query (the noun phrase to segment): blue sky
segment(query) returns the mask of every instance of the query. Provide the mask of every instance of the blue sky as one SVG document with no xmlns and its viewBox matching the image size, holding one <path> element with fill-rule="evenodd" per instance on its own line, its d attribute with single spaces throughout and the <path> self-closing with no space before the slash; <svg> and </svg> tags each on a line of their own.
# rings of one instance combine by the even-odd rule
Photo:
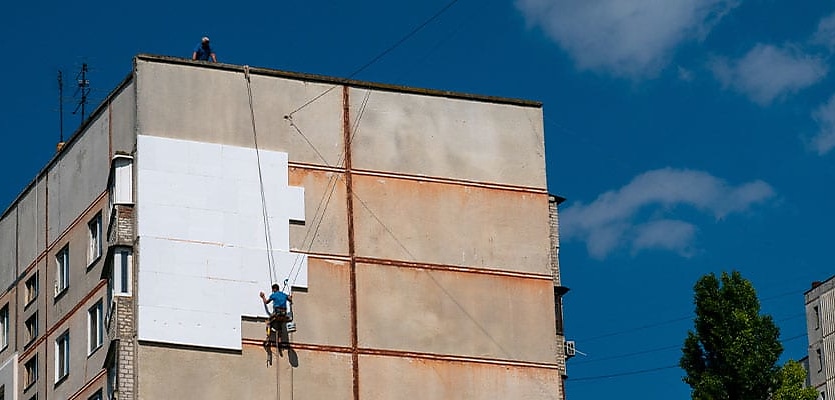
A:
<svg viewBox="0 0 835 400">
<path fill-rule="evenodd" d="M 689 390 L 676 366 L 692 313 L 692 285 L 704 273 L 736 269 L 755 284 L 763 301 L 763 311 L 774 316 L 781 328 L 786 358 L 801 358 L 806 350 L 802 294 L 812 282 L 833 276 L 830 232 L 835 223 L 835 211 L 826 204 L 835 194 L 835 90 L 832 57 L 835 46 L 835 2 L 815 0 L 551 0 L 485 1 L 459 0 L 437 19 L 354 78 L 363 80 L 543 101 L 544 107 L 549 190 L 568 199 L 562 206 L 562 278 L 571 291 L 565 298 L 566 333 L 584 354 L 568 361 L 568 396 L 572 399 L 629 398 L 654 399 L 687 398 Z M 90 64 L 94 98 L 101 99 L 130 71 L 132 55 L 146 53 L 188 57 L 202 35 L 210 35 L 220 61 L 342 77 L 350 75 L 447 4 L 448 0 L 346 2 L 333 0 L 257 4 L 205 1 L 200 3 L 149 1 L 127 5 L 96 0 L 80 3 L 10 2 L 0 16 L 0 74 L 4 79 L 0 101 L 0 171 L 0 208 L 5 208 L 52 156 L 58 136 L 56 71 L 62 68 L 69 82 L 83 61 Z M 78 124 L 68 87 L 64 130 L 69 135 Z"/>
</svg>

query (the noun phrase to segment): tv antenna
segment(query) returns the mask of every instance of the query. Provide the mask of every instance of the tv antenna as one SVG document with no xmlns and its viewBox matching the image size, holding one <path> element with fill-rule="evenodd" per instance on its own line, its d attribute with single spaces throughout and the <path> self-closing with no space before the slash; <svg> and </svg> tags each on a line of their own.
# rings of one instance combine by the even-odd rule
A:
<svg viewBox="0 0 835 400">
<path fill-rule="evenodd" d="M 82 65 L 80 72 L 76 75 L 77 87 L 74 97 L 80 94 L 80 98 L 78 104 L 72 114 L 76 114 L 80 108 L 81 114 L 81 122 L 84 122 L 86 106 L 88 101 L 88 97 L 90 93 L 90 83 L 88 79 L 87 80 L 88 65 L 85 61 Z"/>
<path fill-rule="evenodd" d="M 63 72 L 59 69 L 57 73 L 59 108 L 59 143 L 64 143 L 63 122 Z"/>
</svg>

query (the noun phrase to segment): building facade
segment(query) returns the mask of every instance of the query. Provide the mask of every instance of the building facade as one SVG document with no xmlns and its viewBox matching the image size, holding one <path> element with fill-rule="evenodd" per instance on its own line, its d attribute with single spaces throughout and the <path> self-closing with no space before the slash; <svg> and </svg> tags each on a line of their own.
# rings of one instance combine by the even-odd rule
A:
<svg viewBox="0 0 835 400">
<path fill-rule="evenodd" d="M 408 88 L 222 64 L 209 64 L 159 56 L 139 55 L 130 74 L 0 217 L 0 346 L 0 392 L 7 399 L 307 398 L 358 399 L 402 398 L 564 399 L 565 356 L 561 297 L 567 290 L 559 279 L 558 198 L 547 193 L 541 104 L 535 102 Z M 257 295 L 275 282 L 292 294 L 296 331 L 280 333 L 282 346 L 265 330 L 268 310 Z"/>
<path fill-rule="evenodd" d="M 823 282 L 814 282 L 811 289 L 805 292 L 805 300 L 808 344 L 808 358 L 806 362 L 808 374 L 808 385 L 815 388 L 819 394 L 818 399 L 824 400 L 829 399 L 835 399 L 835 276 Z"/>
</svg>

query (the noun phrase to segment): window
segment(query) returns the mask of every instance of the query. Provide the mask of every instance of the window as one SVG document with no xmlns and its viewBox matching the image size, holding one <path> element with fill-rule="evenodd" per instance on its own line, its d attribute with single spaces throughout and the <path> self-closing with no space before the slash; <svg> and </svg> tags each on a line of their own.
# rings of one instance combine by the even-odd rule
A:
<svg viewBox="0 0 835 400">
<path fill-rule="evenodd" d="M 9 305 L 6 303 L 0 311 L 0 348 L 4 349 L 8 346 L 9 328 Z"/>
<path fill-rule="evenodd" d="M 132 156 L 116 155 L 112 162 L 110 181 L 108 189 L 109 193 L 109 204 L 111 211 L 115 204 L 133 204 L 132 189 Z"/>
<path fill-rule="evenodd" d="M 815 328 L 816 330 L 820 328 L 820 313 L 819 306 L 814 306 L 813 308 L 815 316 Z"/>
<path fill-rule="evenodd" d="M 818 359 L 818 363 L 819 369 L 818 367 L 818 372 L 821 372 L 823 368 L 823 356 L 822 351 L 819 347 L 817 350 L 816 348 L 816 354 Z"/>
<path fill-rule="evenodd" d="M 55 380 L 57 384 L 68 375 L 70 362 L 69 343 L 69 331 L 66 331 L 55 340 Z"/>
<path fill-rule="evenodd" d="M 98 391 L 88 398 L 88 400 L 102 400 L 102 391 L 100 388 Z M 1 398 L 0 400 L 2 400 Z"/>
<path fill-rule="evenodd" d="M 39 289 L 38 278 L 38 272 L 36 271 L 33 275 L 28 278 L 25 283 L 25 305 L 29 305 L 31 303 L 37 298 Z"/>
<path fill-rule="evenodd" d="M 107 389 L 108 399 L 114 399 L 118 398 L 118 376 L 116 372 L 118 367 L 118 357 L 114 362 L 109 368 L 107 374 L 108 374 L 107 383 Z"/>
<path fill-rule="evenodd" d="M 24 365 L 24 388 L 28 388 L 36 382 L 38 378 L 38 367 L 37 354 L 29 359 Z"/>
<path fill-rule="evenodd" d="M 120 248 L 114 253 L 113 274 L 113 286 L 114 294 L 125 294 L 129 295 L 131 293 L 132 251 L 128 248 Z"/>
<path fill-rule="evenodd" d="M 28 318 L 25 322 L 26 335 L 25 339 L 27 344 L 31 343 L 38 335 L 38 314 L 36 311 L 33 315 Z"/>
<path fill-rule="evenodd" d="M 102 300 L 99 300 L 95 305 L 88 310 L 88 354 L 91 354 L 101 346 L 103 342 L 103 336 L 104 332 L 103 325 L 103 313 Z"/>
<path fill-rule="evenodd" d="M 100 211 L 88 224 L 89 235 L 88 256 L 88 266 L 97 260 L 102 255 L 102 216 Z"/>
<path fill-rule="evenodd" d="M 55 295 L 56 297 L 65 291 L 69 285 L 69 269 L 70 265 L 69 250 L 68 245 L 61 249 L 56 256 L 56 263 L 57 269 L 56 276 Z"/>
</svg>

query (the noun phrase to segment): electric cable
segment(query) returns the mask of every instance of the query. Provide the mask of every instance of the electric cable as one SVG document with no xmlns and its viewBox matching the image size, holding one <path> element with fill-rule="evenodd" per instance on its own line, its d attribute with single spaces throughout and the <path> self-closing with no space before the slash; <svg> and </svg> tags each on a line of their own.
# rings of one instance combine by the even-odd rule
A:
<svg viewBox="0 0 835 400">
<path fill-rule="evenodd" d="M 417 26 L 404 36 L 350 74 L 347 78 L 342 79 L 340 83 L 335 85 L 309 100 L 288 114 L 287 117 L 291 117 L 297 112 L 308 106 L 327 94 L 340 85 L 346 82 L 381 59 L 408 40 L 447 11 L 460 0 L 451 0 L 443 7 L 422 23 Z"/>
</svg>

